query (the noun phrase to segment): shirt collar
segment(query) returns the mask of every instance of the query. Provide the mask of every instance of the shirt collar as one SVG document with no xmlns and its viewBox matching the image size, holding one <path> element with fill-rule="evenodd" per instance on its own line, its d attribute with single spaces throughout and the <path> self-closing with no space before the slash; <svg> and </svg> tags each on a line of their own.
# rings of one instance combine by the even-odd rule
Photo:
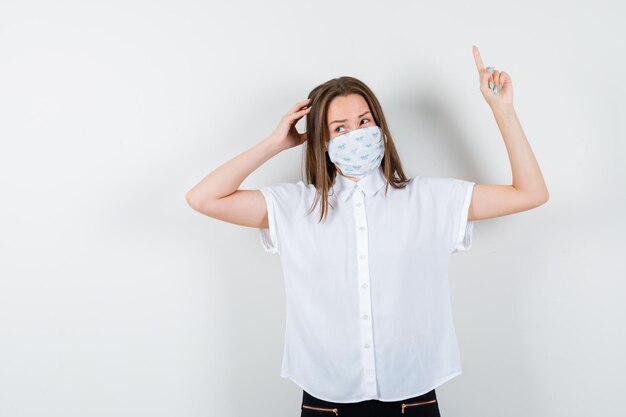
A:
<svg viewBox="0 0 626 417">
<path fill-rule="evenodd" d="M 346 178 L 337 171 L 334 183 L 332 187 L 334 193 L 344 201 L 347 201 L 355 189 L 362 189 L 365 195 L 369 198 L 375 195 L 377 191 L 381 189 L 386 184 L 386 179 L 383 173 L 382 166 L 380 166 L 366 176 L 357 181 Z"/>
</svg>

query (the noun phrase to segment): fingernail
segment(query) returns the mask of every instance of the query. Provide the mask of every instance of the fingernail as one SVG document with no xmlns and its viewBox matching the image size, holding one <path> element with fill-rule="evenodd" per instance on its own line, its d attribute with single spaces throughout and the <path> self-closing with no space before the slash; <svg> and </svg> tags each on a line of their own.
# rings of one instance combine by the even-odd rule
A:
<svg viewBox="0 0 626 417">
<path fill-rule="evenodd" d="M 494 91 L 494 95 L 495 93 L 496 95 L 499 90 L 497 86 L 496 86 L 493 91 Z"/>
<path fill-rule="evenodd" d="M 502 86 L 501 82 L 498 86 L 498 89 L 501 90 Z"/>
<path fill-rule="evenodd" d="M 487 68 L 487 72 L 492 72 L 495 68 L 495 66 L 490 66 Z"/>
<path fill-rule="evenodd" d="M 490 88 L 493 89 L 494 87 L 494 83 L 495 82 L 491 81 L 489 83 Z"/>
</svg>

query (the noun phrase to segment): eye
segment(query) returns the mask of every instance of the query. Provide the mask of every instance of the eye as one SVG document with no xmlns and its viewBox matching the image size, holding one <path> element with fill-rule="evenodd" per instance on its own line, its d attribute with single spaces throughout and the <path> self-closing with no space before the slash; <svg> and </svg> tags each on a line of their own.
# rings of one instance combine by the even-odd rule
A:
<svg viewBox="0 0 626 417">
<path fill-rule="evenodd" d="M 343 127 L 343 125 L 339 125 L 341 126 L 336 127 L 334 130 L 335 133 L 339 133 L 340 131 L 338 129 Z M 366 121 L 368 121 L 365 123 L 369 123 L 370 119 L 366 118 L 365 118 L 361 120 L 361 122 Z"/>
</svg>

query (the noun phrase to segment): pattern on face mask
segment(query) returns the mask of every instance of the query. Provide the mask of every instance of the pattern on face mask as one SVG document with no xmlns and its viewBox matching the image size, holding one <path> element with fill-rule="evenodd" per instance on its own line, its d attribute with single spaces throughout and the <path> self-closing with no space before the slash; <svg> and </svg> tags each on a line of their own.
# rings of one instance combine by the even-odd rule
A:
<svg viewBox="0 0 626 417">
<path fill-rule="evenodd" d="M 362 178 L 380 166 L 384 152 L 384 143 L 382 139 L 382 132 L 379 126 L 371 126 L 354 130 L 330 139 L 328 151 L 331 161 L 339 167 L 344 175 Z"/>
</svg>

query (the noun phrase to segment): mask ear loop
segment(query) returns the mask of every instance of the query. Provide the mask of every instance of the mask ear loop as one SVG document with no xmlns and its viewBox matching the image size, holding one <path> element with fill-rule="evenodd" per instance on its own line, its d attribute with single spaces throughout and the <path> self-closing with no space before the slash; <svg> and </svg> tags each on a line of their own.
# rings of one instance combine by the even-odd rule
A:
<svg viewBox="0 0 626 417">
<path fill-rule="evenodd" d="M 382 159 L 384 159 L 386 154 L 388 150 L 387 140 L 387 136 L 384 131 L 382 127 L 380 127 L 381 134 L 383 137 L 383 155 L 381 159 L 381 167 L 382 165 Z"/>
<path fill-rule="evenodd" d="M 383 141 L 385 149 L 386 149 L 387 145 L 387 137 L 382 127 L 383 126 L 377 125 L 379 127 L 380 131 Z"/>
</svg>

